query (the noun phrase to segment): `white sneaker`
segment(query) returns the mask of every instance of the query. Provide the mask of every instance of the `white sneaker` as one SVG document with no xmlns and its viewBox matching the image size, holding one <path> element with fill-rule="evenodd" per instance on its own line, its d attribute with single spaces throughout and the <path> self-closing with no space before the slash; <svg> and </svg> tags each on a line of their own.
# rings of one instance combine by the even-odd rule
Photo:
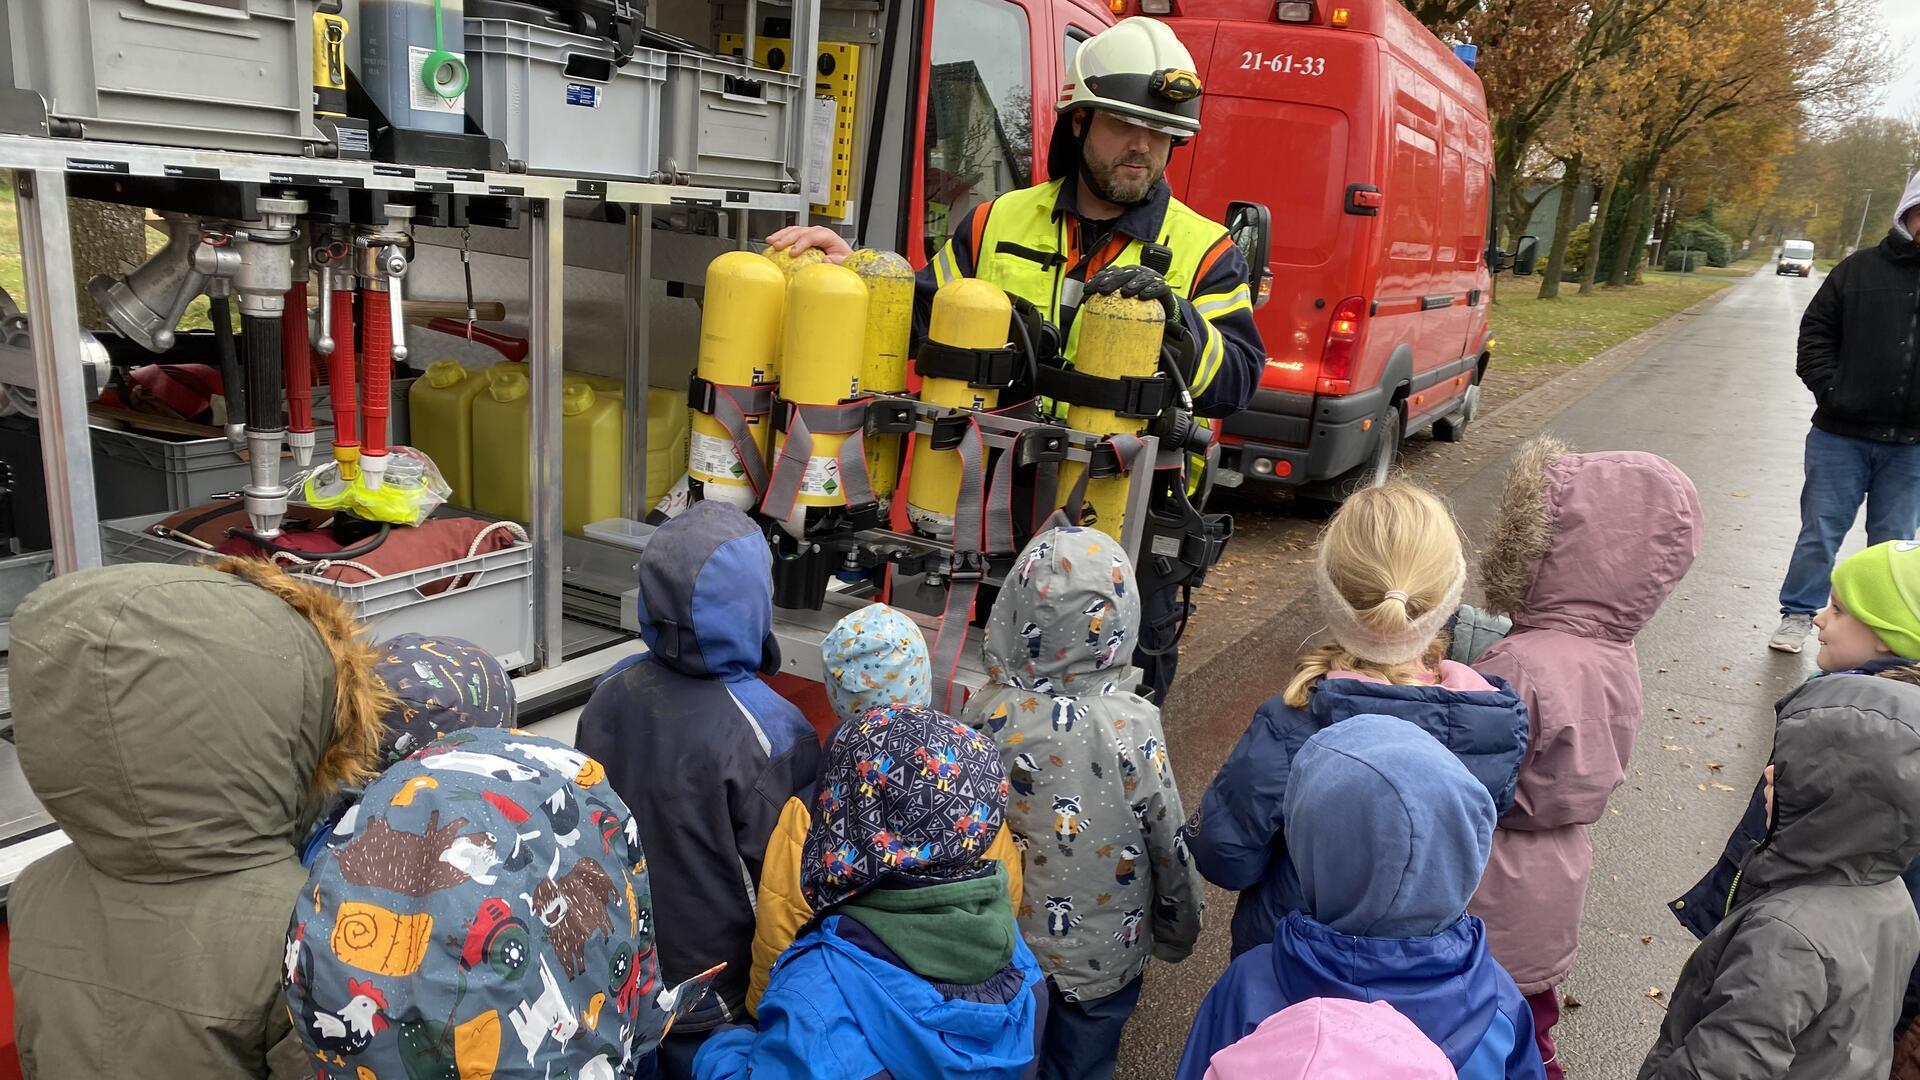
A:
<svg viewBox="0 0 1920 1080">
<path fill-rule="evenodd" d="M 1767 644 L 1771 650 L 1787 653 L 1797 654 L 1802 651 L 1805 639 L 1813 630 L 1812 616 L 1803 614 L 1787 614 L 1783 618 L 1779 627 Z"/>
</svg>

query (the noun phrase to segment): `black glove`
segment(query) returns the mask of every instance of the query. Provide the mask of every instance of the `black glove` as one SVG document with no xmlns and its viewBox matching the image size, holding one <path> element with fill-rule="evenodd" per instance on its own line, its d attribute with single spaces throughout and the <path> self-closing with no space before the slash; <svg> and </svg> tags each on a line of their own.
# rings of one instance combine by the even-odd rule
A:
<svg viewBox="0 0 1920 1080">
<path fill-rule="evenodd" d="M 1180 321 L 1179 305 L 1170 286 L 1160 273 L 1142 265 L 1115 265 L 1103 269 L 1088 282 L 1084 290 L 1087 295 L 1120 295 L 1128 298 L 1149 300 L 1162 304 L 1168 324 L 1178 325 Z"/>
</svg>

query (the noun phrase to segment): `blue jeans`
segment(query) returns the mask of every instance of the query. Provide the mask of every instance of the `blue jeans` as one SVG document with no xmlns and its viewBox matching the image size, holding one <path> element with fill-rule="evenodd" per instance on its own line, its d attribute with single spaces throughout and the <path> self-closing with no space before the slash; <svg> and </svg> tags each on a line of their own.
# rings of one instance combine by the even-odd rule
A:
<svg viewBox="0 0 1920 1080">
<path fill-rule="evenodd" d="M 1782 614 L 1812 614 L 1827 606 L 1836 554 L 1865 500 L 1868 543 L 1913 539 L 1920 526 L 1920 445 L 1896 444 L 1838 435 L 1813 427 L 1807 436 L 1805 452 L 1805 479 L 1801 496 L 1801 529 L 1779 597 Z"/>
<path fill-rule="evenodd" d="M 1048 979 L 1049 1009 L 1039 1057 L 1039 1080 L 1112 1080 L 1123 1029 L 1138 1003 L 1142 982 L 1138 977 L 1117 992 L 1102 998 L 1078 1002 L 1068 1001 Z"/>
</svg>

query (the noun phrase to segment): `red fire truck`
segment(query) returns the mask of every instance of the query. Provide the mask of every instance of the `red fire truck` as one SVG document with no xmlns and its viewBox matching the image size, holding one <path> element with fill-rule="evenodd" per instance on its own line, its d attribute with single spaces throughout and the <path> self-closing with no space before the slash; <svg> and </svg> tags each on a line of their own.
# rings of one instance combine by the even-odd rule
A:
<svg viewBox="0 0 1920 1080">
<path fill-rule="evenodd" d="M 1248 410 L 1225 421 L 1222 438 L 1226 482 L 1302 485 L 1306 493 L 1337 497 L 1356 485 L 1385 479 L 1404 437 L 1425 429 L 1442 441 L 1459 441 L 1478 407 L 1479 383 L 1491 359 L 1488 319 L 1492 270 L 1531 273 L 1537 243 L 1524 236 L 1511 256 L 1494 248 L 1491 135 L 1483 87 L 1470 65 L 1392 0 L 1128 0 L 1141 12 L 1168 20 L 1196 58 L 1204 82 L 1203 133 L 1175 157 L 1168 175 L 1178 198 L 1223 221 L 1233 200 L 1256 200 L 1271 210 L 1271 238 L 1256 316 L 1268 353 L 1261 384 Z"/>
</svg>

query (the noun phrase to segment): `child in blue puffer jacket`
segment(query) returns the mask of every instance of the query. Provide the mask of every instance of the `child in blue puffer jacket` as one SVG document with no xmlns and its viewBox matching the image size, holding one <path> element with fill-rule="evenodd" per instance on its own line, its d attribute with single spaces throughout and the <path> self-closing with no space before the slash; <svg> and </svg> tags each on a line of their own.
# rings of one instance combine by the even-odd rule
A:
<svg viewBox="0 0 1920 1080">
<path fill-rule="evenodd" d="M 1192 857 L 1208 881 L 1241 892 L 1232 925 L 1233 956 L 1271 940 L 1279 919 L 1306 906 L 1297 877 L 1287 857 L 1284 807 L 1292 761 L 1312 734 L 1359 714 L 1381 714 L 1409 722 L 1439 740 L 1487 790 L 1500 814 L 1511 806 L 1529 731 L 1525 707 L 1508 685 L 1443 657 L 1448 643 L 1442 627 L 1458 608 L 1466 572 L 1459 527 L 1441 498 L 1415 485 L 1396 483 L 1355 493 L 1334 516 L 1321 539 L 1315 574 L 1321 610 L 1333 641 L 1302 656 L 1287 690 L 1261 706 L 1186 826 Z"/>
<path fill-rule="evenodd" d="M 1293 838 L 1287 856 L 1304 888 L 1305 908 L 1285 916 L 1271 941 L 1238 956 L 1207 996 L 1196 1018 L 1177 1076 L 1179 1080 L 1203 1080 L 1220 1050 L 1244 1039 L 1268 1018 L 1301 1001 L 1317 998 L 1388 1002 L 1440 1048 L 1461 1080 L 1544 1080 L 1529 1007 L 1514 982 L 1489 952 L 1484 924 L 1465 910 L 1486 866 L 1494 825 L 1494 804 L 1482 785 L 1435 741 L 1399 719 L 1361 715 L 1316 732 L 1301 750 L 1287 801 Z M 1407 1069 L 1374 1075 L 1409 1076 Z"/>
</svg>

